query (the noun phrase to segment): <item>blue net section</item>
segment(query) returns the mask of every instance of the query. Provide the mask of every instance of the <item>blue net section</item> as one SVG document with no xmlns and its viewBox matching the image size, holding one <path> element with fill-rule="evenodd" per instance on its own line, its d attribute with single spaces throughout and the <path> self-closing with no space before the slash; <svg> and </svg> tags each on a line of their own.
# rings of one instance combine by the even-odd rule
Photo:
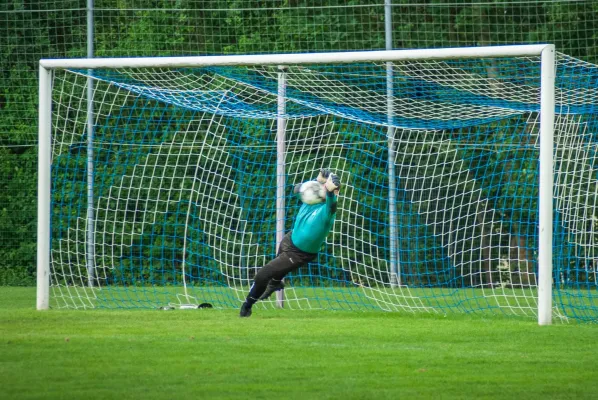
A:
<svg viewBox="0 0 598 400">
<path fill-rule="evenodd" d="M 169 69 L 70 71 L 57 72 L 54 81 L 52 188 L 52 298 L 55 307 L 154 307 L 207 304 L 222 308 L 237 308 L 244 300 L 256 271 L 276 255 L 277 122 L 285 119 L 285 231 L 290 229 L 301 202 L 292 195 L 293 184 L 314 178 L 323 166 L 338 173 L 343 184 L 335 225 L 317 259 L 288 276 L 284 307 L 507 314 L 533 316 L 537 315 L 540 64 L 537 58 L 498 59 L 272 67 L 268 66 Z M 597 67 L 559 55 L 556 84 L 554 224 L 554 316 L 563 319 L 597 320 L 598 315 L 596 234 L 598 230 L 596 144 Z M 87 133 L 86 91 L 90 76 L 93 83 L 94 137 Z M 267 300 L 256 307 L 275 307 L 275 300 Z"/>
</svg>

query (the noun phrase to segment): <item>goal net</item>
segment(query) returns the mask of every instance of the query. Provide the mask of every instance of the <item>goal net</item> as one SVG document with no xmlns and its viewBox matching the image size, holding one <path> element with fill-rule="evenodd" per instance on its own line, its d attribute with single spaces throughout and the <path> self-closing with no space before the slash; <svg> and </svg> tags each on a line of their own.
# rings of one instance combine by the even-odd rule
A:
<svg viewBox="0 0 598 400">
<path fill-rule="evenodd" d="M 317 259 L 287 277 L 283 306 L 290 309 L 378 309 L 390 311 L 443 313 L 458 312 L 538 316 L 541 65 L 539 56 L 404 60 L 344 63 L 220 65 L 102 69 L 66 68 L 52 70 L 51 181 L 49 235 L 50 306 L 60 308 L 197 306 L 206 302 L 217 308 L 239 308 L 257 270 L 275 256 L 277 238 L 290 228 L 301 202 L 292 195 L 292 185 L 315 178 L 323 166 L 339 174 L 342 184 L 335 225 Z M 598 308 L 596 290 L 598 226 L 596 172 L 596 66 L 558 54 L 555 96 L 552 253 L 554 291 L 553 316 L 596 320 Z M 281 303 L 273 298 L 255 307 L 275 307 Z"/>
</svg>

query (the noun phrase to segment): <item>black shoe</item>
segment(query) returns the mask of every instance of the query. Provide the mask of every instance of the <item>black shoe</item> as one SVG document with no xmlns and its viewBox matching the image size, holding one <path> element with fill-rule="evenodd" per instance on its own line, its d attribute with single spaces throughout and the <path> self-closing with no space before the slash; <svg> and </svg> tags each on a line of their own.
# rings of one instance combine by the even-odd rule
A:
<svg viewBox="0 0 598 400">
<path fill-rule="evenodd" d="M 250 305 L 246 302 L 244 302 L 241 307 L 240 312 L 240 317 L 250 317 L 252 313 L 252 305 Z"/>
<path fill-rule="evenodd" d="M 264 300 L 271 296 L 274 292 L 284 289 L 284 284 L 282 281 L 278 281 L 270 280 L 265 291 L 259 298 L 259 300 Z"/>
</svg>

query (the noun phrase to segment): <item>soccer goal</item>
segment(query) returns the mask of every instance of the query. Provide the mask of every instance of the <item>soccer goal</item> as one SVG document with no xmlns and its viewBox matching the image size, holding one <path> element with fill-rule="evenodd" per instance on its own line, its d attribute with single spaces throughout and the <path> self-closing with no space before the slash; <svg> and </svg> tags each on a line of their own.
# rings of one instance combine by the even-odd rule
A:
<svg viewBox="0 0 598 400">
<path fill-rule="evenodd" d="M 337 172 L 343 183 L 335 225 L 317 260 L 288 277 L 284 295 L 255 306 L 297 309 L 377 309 L 391 311 L 446 313 L 453 312 L 526 315 L 548 325 L 554 317 L 596 319 L 594 254 L 595 186 L 594 148 L 589 148 L 597 125 L 592 113 L 596 100 L 588 75 L 595 74 L 595 67 L 562 55 L 556 57 L 553 45 L 514 46 L 369 52 L 192 57 L 40 60 L 39 121 L 38 308 L 196 308 L 201 305 L 219 308 L 239 308 L 257 270 L 276 254 L 276 245 L 290 228 L 300 203 L 292 194 L 293 184 L 315 178 L 323 166 Z"/>
</svg>

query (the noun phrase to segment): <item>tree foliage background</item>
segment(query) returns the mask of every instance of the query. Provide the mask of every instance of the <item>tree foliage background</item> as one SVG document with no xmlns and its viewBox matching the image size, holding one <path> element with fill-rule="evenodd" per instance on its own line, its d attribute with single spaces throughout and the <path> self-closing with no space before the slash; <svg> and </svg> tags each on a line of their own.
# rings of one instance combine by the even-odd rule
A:
<svg viewBox="0 0 598 400">
<path fill-rule="evenodd" d="M 93 7 L 95 55 L 105 57 L 128 56 L 148 56 L 370 50 L 385 48 L 385 10 L 383 0 L 333 0 L 325 2 L 309 0 L 96 0 Z M 41 58 L 85 57 L 87 53 L 87 0 L 5 0 L 0 3 L 0 285 L 33 284 L 35 270 L 37 133 L 37 62 Z M 461 0 L 394 0 L 392 8 L 393 48 L 419 48 L 553 42 L 559 51 L 593 63 L 598 61 L 598 0 L 552 0 L 548 1 L 492 0 L 484 2 Z"/>
</svg>

